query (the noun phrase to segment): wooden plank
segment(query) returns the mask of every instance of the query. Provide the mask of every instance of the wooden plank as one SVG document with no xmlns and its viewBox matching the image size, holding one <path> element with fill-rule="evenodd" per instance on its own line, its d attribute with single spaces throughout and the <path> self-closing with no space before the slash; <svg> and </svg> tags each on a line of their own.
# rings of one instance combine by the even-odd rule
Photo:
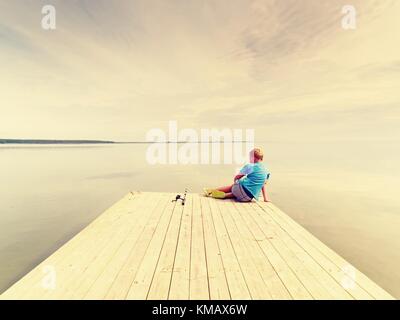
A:
<svg viewBox="0 0 400 320">
<path fill-rule="evenodd" d="M 131 251 L 127 260 L 118 273 L 104 299 L 110 300 L 115 299 L 126 299 L 131 286 L 135 280 L 135 278 L 142 263 L 146 255 L 146 259 L 145 263 L 151 263 L 149 262 L 157 250 L 161 250 L 161 247 L 157 247 L 163 239 L 172 215 L 175 204 L 168 200 L 163 209 L 160 220 L 158 221 L 157 225 L 149 225 L 142 234 Z"/>
<path fill-rule="evenodd" d="M 133 282 L 131 285 L 126 298 L 128 299 L 143 300 L 147 298 L 149 291 L 160 257 L 160 255 L 163 251 L 165 241 L 170 248 L 175 231 L 178 232 L 174 225 L 179 224 L 182 213 L 182 205 L 171 202 L 167 208 L 173 213 L 171 216 L 161 220 L 142 261 L 137 272 Z M 162 265 L 162 267 L 168 268 L 168 266 Z M 167 290 L 166 297 L 168 294 Z"/>
<path fill-rule="evenodd" d="M 185 207 L 178 202 L 175 206 L 174 212 L 162 248 L 150 286 L 148 293 L 146 298 L 150 300 L 167 300 L 168 298 L 175 258 L 183 213 Z M 133 291 L 134 295 L 131 297 L 141 297 L 142 292 L 138 291 Z"/>
<path fill-rule="evenodd" d="M 256 300 L 267 299 L 271 299 L 272 297 L 269 293 L 268 289 L 252 258 L 248 248 L 245 244 L 238 229 L 237 228 L 233 220 L 230 212 L 233 208 L 230 201 L 225 201 L 224 204 L 221 200 L 218 204 L 220 210 L 220 214 L 228 234 L 241 269 L 252 298 Z M 254 255 L 258 255 L 258 253 L 253 251 Z"/>
<path fill-rule="evenodd" d="M 223 263 L 231 297 L 232 299 L 236 300 L 238 299 L 247 300 L 251 299 L 251 295 L 241 269 L 230 239 L 224 223 L 221 217 L 219 208 L 216 201 L 211 199 L 207 199 L 209 202 L 211 210 L 211 214 L 214 225 Z"/>
<path fill-rule="evenodd" d="M 125 207 L 127 202 L 135 202 L 140 194 L 141 193 L 129 193 L 121 199 L 121 200 L 114 204 L 79 233 L 51 255 L 37 266 L 30 272 L 5 292 L 3 294 L 0 298 L 17 299 L 28 299 L 32 298 L 34 292 L 39 288 L 43 288 L 42 284 L 43 278 L 47 275 L 43 272 L 49 267 L 53 268 L 60 263 L 62 263 L 63 259 L 74 251 L 80 244 L 85 242 L 97 232 L 109 227 L 116 217 L 123 214 L 123 210 L 120 209 Z"/>
<path fill-rule="evenodd" d="M 280 240 L 281 244 L 285 246 L 285 252 L 298 261 L 302 267 L 302 273 L 307 273 L 313 277 L 311 282 L 317 283 L 324 288 L 329 296 L 327 298 L 346 300 L 353 298 L 329 273 L 300 246 L 297 243 L 288 233 L 284 230 L 263 210 L 255 203 L 250 205 L 259 217 L 269 226 L 269 236 Z M 313 288 L 308 290 L 313 294 Z"/>
<path fill-rule="evenodd" d="M 394 298 L 354 267 L 355 278 L 345 269 L 351 265 L 271 203 L 240 203 L 204 198 L 189 193 L 185 207 L 172 201 L 174 194 L 149 193 L 134 193 L 127 195 L 96 219 L 92 223 L 40 264 L 3 294 L 0 299 L 167 299 L 359 299 L 392 299 Z M 43 271 L 46 267 L 52 267 L 56 273 L 56 288 L 49 288 L 42 285 L 46 275 Z"/>
<path fill-rule="evenodd" d="M 251 210 L 255 207 L 251 205 L 247 206 L 250 210 L 248 211 L 250 215 L 254 220 L 261 228 L 264 234 L 270 241 L 272 245 L 276 249 L 299 280 L 304 286 L 314 299 L 331 299 L 333 298 L 330 294 L 318 280 L 318 278 L 308 270 L 302 262 L 283 242 L 280 238 L 275 235 L 274 230 L 272 225 L 268 224 L 259 216 L 255 210 Z"/>
<path fill-rule="evenodd" d="M 312 246 L 307 242 L 303 240 L 301 234 L 293 233 L 293 231 L 281 218 L 266 208 L 265 213 L 277 223 L 281 229 L 285 231 L 289 237 L 301 247 L 313 259 L 335 280 L 342 289 L 349 293 L 352 298 L 357 299 L 372 299 L 372 296 L 370 295 L 358 285 L 354 282 L 354 286 L 343 286 L 342 283 L 350 283 L 351 279 L 347 275 L 328 259 Z M 286 239 L 286 237 L 284 237 L 284 241 L 291 241 Z"/>
<path fill-rule="evenodd" d="M 104 247 L 99 254 L 95 256 L 93 260 L 89 261 L 82 272 L 71 281 L 68 283 L 66 292 L 62 296 L 67 299 L 83 299 L 86 293 L 90 288 L 91 286 L 102 273 L 106 267 L 111 262 L 118 263 L 118 254 L 121 254 L 121 247 L 124 249 L 123 254 L 124 256 L 126 251 L 122 244 L 127 241 L 130 245 L 134 244 L 136 240 L 150 218 L 154 211 L 159 211 L 158 206 L 163 197 L 160 193 L 159 195 L 153 197 L 152 201 L 147 201 L 143 203 L 143 207 L 139 210 L 134 211 L 138 214 L 131 213 L 124 216 L 123 228 L 105 243 Z M 132 243 L 128 241 L 132 239 Z"/>
<path fill-rule="evenodd" d="M 264 234 L 263 229 L 254 219 L 252 219 L 249 213 L 249 206 L 244 206 L 246 214 L 243 214 L 243 220 L 252 234 L 257 241 L 265 256 L 271 264 L 293 299 L 300 299 L 298 300 L 311 299 L 313 298 L 304 285 L 298 278 L 288 263 L 288 262 L 283 259 L 276 247 L 272 245 L 270 237 L 268 237 Z"/>
<path fill-rule="evenodd" d="M 188 300 L 190 296 L 190 272 L 191 250 L 191 231 L 192 219 L 193 199 L 193 195 L 188 195 L 183 213 L 179 237 L 178 245 L 176 253 L 173 271 L 168 299 L 175 300 Z"/>
<path fill-rule="evenodd" d="M 205 248 L 203 226 L 202 214 L 199 196 L 194 194 L 193 199 L 192 226 L 191 249 L 191 258 L 190 281 L 190 300 L 210 300 L 210 295 L 209 290 L 207 265 Z"/>
<path fill-rule="evenodd" d="M 274 217 L 279 217 L 285 222 L 285 226 L 291 233 L 296 234 L 296 239 L 300 242 L 302 246 L 307 248 L 307 251 L 311 253 L 326 265 L 326 269 L 333 270 L 336 274 L 336 278 L 340 277 L 340 281 L 347 283 L 354 282 L 355 285 L 347 288 L 350 293 L 358 299 L 368 299 L 372 297 L 376 299 L 394 299 L 390 294 L 380 287 L 361 272 L 352 266 L 344 259 L 305 229 L 274 205 L 270 203 L 263 204 L 259 204 L 264 208 L 269 207 L 274 214 Z M 359 288 L 362 288 L 367 294 L 363 293 Z M 347 270 L 351 270 L 354 274 L 348 272 Z"/>
<path fill-rule="evenodd" d="M 206 251 L 208 278 L 210 297 L 211 300 L 230 300 L 231 296 L 229 290 L 228 284 L 218 242 L 214 224 L 212 218 L 209 200 L 203 197 L 200 200 L 203 218 L 204 236 Z"/>
<path fill-rule="evenodd" d="M 55 288 L 43 286 L 42 283 L 44 275 L 42 270 L 42 265 L 32 271 L 34 282 L 26 285 L 27 289 L 23 295 L 23 297 L 28 299 L 37 297 L 44 299 L 55 298 L 58 292 L 62 290 L 63 280 L 69 273 L 74 271 L 74 260 L 72 260 L 72 264 L 69 268 L 70 258 L 76 256 L 79 260 L 82 248 L 92 247 L 95 246 L 97 238 L 97 244 L 101 243 L 102 237 L 97 237 L 97 232 L 102 231 L 100 234 L 108 234 L 114 225 L 118 225 L 121 215 L 122 217 L 126 213 L 130 203 L 131 197 L 127 196 L 124 201 L 120 201 L 117 206 L 112 207 L 114 214 L 106 215 L 104 219 L 99 219 L 89 226 L 87 232 L 83 232 L 81 238 L 79 233 L 77 237 L 78 241 L 76 246 L 64 246 L 55 254 L 45 261 L 46 264 L 43 267 L 48 267 L 51 271 L 55 273 Z M 93 250 L 94 254 L 97 250 Z"/>
<path fill-rule="evenodd" d="M 57 287 L 53 290 L 48 290 L 43 296 L 39 291 L 43 298 L 50 299 L 72 299 L 74 292 L 82 282 L 88 268 L 91 268 L 91 273 L 97 274 L 99 266 L 103 265 L 103 261 L 107 262 L 110 254 L 114 252 L 136 222 L 140 225 L 148 216 L 141 213 L 148 210 L 150 205 L 147 200 L 151 195 L 141 196 L 141 201 L 135 202 L 134 206 L 126 206 L 122 209 L 124 213 L 117 218 L 111 225 L 102 232 L 98 232 L 95 237 L 90 238 L 90 241 L 82 242 L 80 246 L 61 263 L 56 265 L 57 279 Z M 159 195 L 157 195 L 155 200 L 158 201 Z M 86 281 L 90 281 L 90 276 Z"/>
<path fill-rule="evenodd" d="M 104 299 L 107 293 L 119 272 L 128 259 L 131 252 L 140 238 L 146 231 L 155 229 L 162 215 L 163 209 L 171 198 L 167 195 L 161 194 L 158 203 L 156 198 L 151 201 L 151 207 L 148 208 L 149 212 L 142 211 L 144 217 L 149 216 L 148 220 L 141 223 L 138 221 L 134 221 L 134 226 L 129 232 L 129 233 L 123 242 L 116 248 L 114 253 L 112 252 L 108 253 L 109 258 L 100 272 L 100 274 L 89 268 L 84 272 L 88 275 L 83 275 L 84 279 L 81 279 L 81 284 L 74 292 L 74 297 L 83 297 L 86 299 Z M 100 261 L 96 261 L 96 267 L 100 270 Z"/>
<path fill-rule="evenodd" d="M 264 240 L 264 238 L 260 239 L 255 238 L 254 236 L 248 228 L 245 220 L 249 217 L 244 211 L 246 204 L 240 204 L 232 201 L 230 213 L 241 236 L 247 249 L 248 250 L 255 265 L 264 282 L 269 294 L 269 298 L 279 300 L 286 300 L 291 299 L 290 293 L 287 289 L 277 273 L 260 247 L 259 242 Z"/>
</svg>

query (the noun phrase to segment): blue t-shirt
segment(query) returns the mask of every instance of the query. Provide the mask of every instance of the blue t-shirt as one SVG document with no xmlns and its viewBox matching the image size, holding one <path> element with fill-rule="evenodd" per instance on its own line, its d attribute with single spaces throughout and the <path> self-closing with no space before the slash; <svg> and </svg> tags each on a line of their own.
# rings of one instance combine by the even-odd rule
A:
<svg viewBox="0 0 400 320">
<path fill-rule="evenodd" d="M 269 179 L 270 174 L 261 162 L 251 163 L 247 164 L 240 170 L 240 174 L 246 175 L 239 180 L 240 185 L 250 192 L 256 200 L 259 197 L 261 190 L 265 183 L 267 179 Z"/>
</svg>

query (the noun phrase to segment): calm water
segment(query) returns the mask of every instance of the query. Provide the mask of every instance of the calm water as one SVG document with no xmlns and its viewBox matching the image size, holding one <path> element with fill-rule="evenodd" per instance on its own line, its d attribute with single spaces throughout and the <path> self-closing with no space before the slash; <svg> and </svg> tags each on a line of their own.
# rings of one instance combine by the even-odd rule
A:
<svg viewBox="0 0 400 320">
<path fill-rule="evenodd" d="M 236 165 L 148 165 L 145 157 L 146 145 L 100 145 L 91 146 L 0 146 L 0 293 L 83 228 L 107 208 L 130 190 L 182 192 L 186 187 L 192 192 L 199 192 L 203 186 L 225 185 L 231 181 Z M 297 221 L 395 296 L 400 299 L 400 201 L 398 195 L 400 179 L 398 142 L 336 143 L 299 144 L 293 143 L 261 143 L 266 153 L 266 161 L 272 173 L 270 195 L 273 201 Z"/>
</svg>

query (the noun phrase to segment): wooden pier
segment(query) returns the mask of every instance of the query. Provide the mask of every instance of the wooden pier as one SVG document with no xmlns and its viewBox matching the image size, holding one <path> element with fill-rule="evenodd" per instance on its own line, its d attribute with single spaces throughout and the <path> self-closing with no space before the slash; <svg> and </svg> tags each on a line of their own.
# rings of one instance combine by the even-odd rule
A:
<svg viewBox="0 0 400 320">
<path fill-rule="evenodd" d="M 87 227 L 0 296 L 1 299 L 192 299 L 200 300 L 233 299 L 394 299 L 389 294 L 303 228 L 271 203 L 256 202 L 250 203 L 238 203 L 228 200 L 217 200 L 189 193 L 183 206 L 180 201 L 172 202 L 176 194 L 131 192 L 100 216 Z"/>
</svg>

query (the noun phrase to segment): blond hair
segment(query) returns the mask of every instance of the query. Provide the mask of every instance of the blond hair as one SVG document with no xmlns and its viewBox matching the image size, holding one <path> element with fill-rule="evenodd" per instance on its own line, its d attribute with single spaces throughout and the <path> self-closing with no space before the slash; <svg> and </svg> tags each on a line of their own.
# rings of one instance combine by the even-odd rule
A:
<svg viewBox="0 0 400 320">
<path fill-rule="evenodd" d="M 252 151 L 253 154 L 255 159 L 257 159 L 261 161 L 262 161 L 264 156 L 263 152 L 261 148 L 254 148 Z"/>
</svg>

